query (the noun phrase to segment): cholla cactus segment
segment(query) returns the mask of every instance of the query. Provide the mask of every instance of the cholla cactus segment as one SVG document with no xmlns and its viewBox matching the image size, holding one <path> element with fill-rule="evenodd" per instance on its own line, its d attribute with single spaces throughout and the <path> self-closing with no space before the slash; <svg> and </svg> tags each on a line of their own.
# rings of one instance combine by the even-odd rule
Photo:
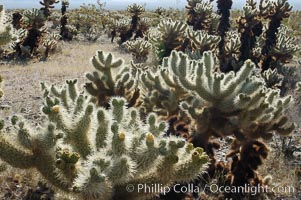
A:
<svg viewBox="0 0 301 200">
<path fill-rule="evenodd" d="M 212 51 L 217 48 L 219 41 L 220 43 L 220 38 L 219 36 L 211 35 L 202 30 L 196 31 L 194 31 L 190 29 L 187 30 L 187 35 L 191 42 L 194 49 L 198 49 L 202 54 L 205 51 L 212 50 Z"/>
<path fill-rule="evenodd" d="M 226 74 L 222 73 L 214 72 L 214 58 L 211 52 L 205 52 L 201 61 L 192 61 L 184 54 L 173 51 L 171 57 L 166 60 L 169 69 L 171 73 L 170 78 L 178 81 L 186 91 L 197 95 L 193 103 L 183 102 L 180 107 L 197 122 L 196 131 L 202 134 L 206 134 L 218 136 L 228 135 L 233 133 L 242 140 L 246 138 L 271 138 L 273 130 L 282 135 L 289 134 L 294 128 L 294 124 L 289 123 L 288 119 L 285 115 L 285 111 L 292 100 L 292 96 L 280 97 L 280 91 L 274 89 L 266 88 L 263 79 L 251 74 L 255 70 L 255 66 L 249 59 L 236 74 L 232 72 Z"/>
<path fill-rule="evenodd" d="M 10 165 L 21 168 L 36 168 L 50 184 L 62 190 L 67 194 L 74 195 L 79 199 L 94 199 L 109 200 L 119 195 L 124 199 L 151 199 L 160 192 L 139 193 L 137 184 L 143 184 L 150 186 L 155 183 L 168 187 L 176 181 L 187 182 L 193 179 L 204 170 L 208 161 L 208 157 L 201 148 L 195 148 L 184 140 L 175 136 L 165 137 L 165 132 L 168 128 L 166 123 L 159 121 L 156 114 L 150 113 L 144 122 L 140 117 L 137 109 L 127 107 L 127 102 L 124 98 L 118 97 L 110 99 L 110 110 L 101 107 L 97 108 L 86 99 L 75 88 L 75 81 L 68 81 L 67 92 L 68 109 L 55 97 L 57 92 L 46 85 L 42 83 L 46 100 L 43 110 L 48 118 L 49 125 L 44 128 L 36 129 L 31 128 L 21 119 L 15 120 L 14 124 L 18 124 L 17 133 L 5 133 L 1 129 L 0 140 L 0 157 Z M 125 187 L 129 184 L 134 185 L 135 189 L 132 193 L 127 192 Z"/>
<path fill-rule="evenodd" d="M 139 97 L 139 91 L 137 88 L 137 80 L 134 74 L 130 68 L 123 64 L 123 60 L 119 59 L 115 60 L 110 52 L 108 55 L 101 51 L 98 51 L 95 56 L 91 60 L 93 65 L 96 70 L 92 73 L 87 73 L 86 76 L 90 82 L 86 83 L 85 87 L 89 94 L 97 98 L 98 105 L 108 107 L 109 99 L 113 96 L 124 96 L 128 101 L 130 106 L 136 104 Z"/>
<path fill-rule="evenodd" d="M 133 61 L 136 63 L 141 63 L 146 62 L 146 61 L 148 57 L 149 52 L 152 46 L 151 43 L 145 40 L 141 39 L 136 39 L 138 40 L 131 41 L 127 41 L 125 44 L 127 49 L 132 53 L 133 57 Z"/>
<path fill-rule="evenodd" d="M 161 21 L 157 28 L 158 32 L 158 33 L 149 36 L 149 37 L 157 52 L 158 57 L 161 59 L 170 55 L 171 51 L 174 50 L 180 49 L 185 37 L 185 33 L 187 26 L 186 24 L 180 21 L 173 21 L 169 19 L 170 20 L 165 20 Z"/>
</svg>

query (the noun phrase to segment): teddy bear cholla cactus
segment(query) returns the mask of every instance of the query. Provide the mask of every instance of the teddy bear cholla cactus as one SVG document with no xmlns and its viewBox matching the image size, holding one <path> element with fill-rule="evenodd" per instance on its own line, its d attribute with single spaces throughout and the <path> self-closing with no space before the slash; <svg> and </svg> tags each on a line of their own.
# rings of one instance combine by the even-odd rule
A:
<svg viewBox="0 0 301 200">
<path fill-rule="evenodd" d="M 145 63 L 147 60 L 149 52 L 151 48 L 152 47 L 150 42 L 140 39 L 136 39 L 138 40 L 131 41 L 127 41 L 125 44 L 127 49 L 132 53 L 133 61 L 135 63 Z"/>
<path fill-rule="evenodd" d="M 181 49 L 183 43 L 185 38 L 185 34 L 187 26 L 186 24 L 180 21 L 173 21 L 169 19 L 170 20 L 164 20 L 160 22 L 157 28 L 157 33 L 150 33 L 149 37 L 151 42 L 155 48 L 159 59 L 169 56 L 172 50 L 177 50 Z"/>
<path fill-rule="evenodd" d="M 96 97 L 98 105 L 106 107 L 109 107 L 109 99 L 113 96 L 121 96 L 125 97 L 128 101 L 130 107 L 138 103 L 139 94 L 139 90 L 137 88 L 137 78 L 135 75 L 135 71 L 123 64 L 125 62 L 121 59 L 114 59 L 111 53 L 107 54 L 99 50 L 91 60 L 92 64 L 96 70 L 92 73 L 87 73 L 86 76 L 91 82 L 86 83 L 85 87 L 88 93 L 93 96 Z"/>
<path fill-rule="evenodd" d="M 150 199 L 157 193 L 142 193 L 137 191 L 137 184 L 161 184 L 166 187 L 177 181 L 185 182 L 193 179 L 202 172 L 209 158 L 203 152 L 201 148 L 195 148 L 184 140 L 176 137 L 164 137 L 164 132 L 167 128 L 165 122 L 159 122 L 156 115 L 150 112 L 144 124 L 140 118 L 138 110 L 134 108 L 127 109 L 126 99 L 117 97 L 110 99 L 110 109 L 107 110 L 101 107 L 97 108 L 77 90 L 76 81 L 68 81 L 67 86 L 62 89 L 56 89 L 58 93 L 65 94 L 60 98 L 53 96 L 53 89 L 43 85 L 45 101 L 42 111 L 48 116 L 47 124 L 44 128 L 36 129 L 30 128 L 22 119 L 18 121 L 14 120 L 16 134 L 9 134 L 2 130 L 0 136 L 0 157 L 12 166 L 20 168 L 36 168 L 51 185 L 71 195 L 84 199 Z M 136 190 L 131 193 L 125 192 L 127 184 L 133 184 Z M 65 98 L 66 102 L 60 102 L 61 98 Z"/>
<path fill-rule="evenodd" d="M 242 176 L 241 171 L 234 171 L 230 176 L 230 180 L 237 180 L 229 184 L 236 185 L 242 183 L 258 184 L 261 180 L 255 171 L 263 158 L 267 156 L 267 149 L 265 144 L 257 139 L 261 138 L 266 139 L 271 138 L 274 132 L 284 136 L 294 131 L 294 124 L 289 122 L 288 117 L 284 114 L 292 100 L 292 96 L 280 97 L 280 90 L 266 88 L 263 78 L 252 75 L 256 67 L 250 60 L 246 61 L 243 66 L 237 73 L 231 72 L 226 74 L 217 72 L 214 72 L 215 65 L 213 56 L 211 52 L 205 52 L 202 59 L 198 61 L 188 59 L 187 55 L 180 52 L 173 51 L 171 57 L 163 61 L 166 65 L 169 72 L 169 78 L 166 82 L 170 79 L 175 80 L 188 92 L 193 99 L 189 101 L 184 101 L 180 104 L 180 108 L 193 120 L 194 124 L 192 141 L 198 146 L 204 147 L 208 152 L 212 152 L 210 148 L 210 137 L 224 137 L 230 135 L 235 135 L 239 145 L 234 147 L 231 156 L 247 152 L 246 148 L 256 152 L 260 162 L 255 165 L 250 166 L 246 163 L 244 164 L 237 158 L 233 163 L 231 168 L 241 165 L 248 165 L 244 168 L 252 171 L 251 177 L 246 178 L 249 171 L 244 171 Z M 259 148 L 253 149 L 252 143 Z M 242 147 L 245 151 L 241 152 L 239 147 Z"/>
</svg>

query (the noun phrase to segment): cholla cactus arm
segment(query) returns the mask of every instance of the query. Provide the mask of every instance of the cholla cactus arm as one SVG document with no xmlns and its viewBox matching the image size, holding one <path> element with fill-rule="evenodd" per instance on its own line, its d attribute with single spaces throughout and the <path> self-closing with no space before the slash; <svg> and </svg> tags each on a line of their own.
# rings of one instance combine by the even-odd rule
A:
<svg viewBox="0 0 301 200">
<path fill-rule="evenodd" d="M 77 80 L 76 79 L 74 80 L 67 80 L 66 82 L 68 86 L 68 90 L 70 97 L 72 101 L 76 101 L 75 100 L 78 96 L 76 85 L 77 84 Z"/>
<path fill-rule="evenodd" d="M 92 82 L 86 83 L 85 88 L 92 96 L 96 96 L 97 100 L 98 100 L 98 104 L 106 107 L 108 106 L 109 98 L 114 95 L 117 96 L 126 96 L 131 102 L 132 95 L 130 91 L 134 85 L 135 81 L 135 77 L 131 74 L 131 70 L 130 70 L 123 64 L 123 60 L 119 59 L 115 60 L 111 54 L 106 54 L 102 51 L 98 51 L 96 56 L 93 57 L 91 61 L 96 70 L 92 73 L 86 74 L 86 77 Z M 127 78 L 124 77 L 127 76 Z"/>
<path fill-rule="evenodd" d="M 102 76 L 107 79 L 106 83 L 108 88 L 112 88 L 114 87 L 114 83 L 112 71 L 110 71 L 114 68 L 117 68 L 121 66 L 123 63 L 123 61 L 119 59 L 120 60 L 113 61 L 113 57 L 112 54 L 105 55 L 104 52 L 98 51 L 96 56 L 94 56 L 91 60 L 92 63 L 96 70 L 100 71 Z"/>
<path fill-rule="evenodd" d="M 147 112 L 151 111 L 155 111 L 159 114 L 165 116 L 170 116 L 176 113 L 178 109 L 178 104 L 181 100 L 186 98 L 186 92 L 178 83 L 177 85 L 177 80 L 170 79 L 168 72 L 165 67 L 165 62 L 163 59 L 163 65 L 159 72 L 155 73 L 149 71 L 141 75 L 141 79 L 142 83 L 141 87 L 144 92 L 142 92 L 144 101 L 143 106 L 146 108 Z"/>
</svg>

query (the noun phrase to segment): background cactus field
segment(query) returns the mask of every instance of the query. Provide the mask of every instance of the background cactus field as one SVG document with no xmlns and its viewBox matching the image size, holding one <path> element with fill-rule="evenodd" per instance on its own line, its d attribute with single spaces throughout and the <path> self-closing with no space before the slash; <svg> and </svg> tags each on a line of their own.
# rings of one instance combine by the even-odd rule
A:
<svg viewBox="0 0 301 200">
<path fill-rule="evenodd" d="M 233 0 L 187 0 L 185 6 L 177 9 L 159 7 L 152 9 L 134 2 L 121 10 L 108 10 L 104 1 L 98 0 L 91 4 L 84 4 L 76 8 L 69 0 L 40 0 L 38 8 L 27 9 L 10 9 L 0 4 L 0 199 L 11 200 L 73 199 L 94 200 L 142 200 L 155 199 L 159 200 L 284 199 L 301 199 L 301 13 L 290 0 L 246 0 L 243 7 L 234 10 Z M 222 189 L 246 187 L 250 189 L 259 186 L 270 189 L 263 191 L 226 191 Z M 192 186 L 198 189 L 178 192 L 172 189 L 188 188 Z M 152 189 L 146 191 L 139 191 L 141 185 Z"/>
</svg>

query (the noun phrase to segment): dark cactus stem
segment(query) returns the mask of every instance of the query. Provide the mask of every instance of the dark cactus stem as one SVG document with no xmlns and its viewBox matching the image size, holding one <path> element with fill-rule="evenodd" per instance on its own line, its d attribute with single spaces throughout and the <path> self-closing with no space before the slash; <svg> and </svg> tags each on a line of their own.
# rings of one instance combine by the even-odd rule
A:
<svg viewBox="0 0 301 200">
<path fill-rule="evenodd" d="M 34 51 L 39 45 L 40 38 L 42 35 L 41 31 L 40 31 L 37 29 L 36 29 L 33 28 L 28 30 L 28 33 L 22 44 L 24 46 L 29 46 L 30 50 L 30 53 L 33 53 Z"/>
<path fill-rule="evenodd" d="M 263 26 L 261 22 L 260 22 L 253 27 L 248 28 L 244 28 L 244 31 L 241 36 L 241 43 L 240 52 L 241 52 L 239 60 L 242 62 L 246 61 L 248 59 L 252 59 L 252 50 L 255 46 L 256 42 L 256 37 L 262 34 L 262 30 Z"/>
<path fill-rule="evenodd" d="M 276 45 L 277 36 L 276 35 L 278 32 L 278 28 L 280 27 L 282 19 L 284 19 L 280 16 L 274 15 L 271 19 L 270 24 L 269 22 L 269 27 L 266 33 L 266 38 L 264 46 L 262 50 L 262 54 L 266 56 L 263 62 L 262 67 L 262 71 L 269 70 L 267 69 L 272 68 L 271 64 L 273 60 L 271 56 L 269 55 L 268 55 L 270 50 Z"/>
<path fill-rule="evenodd" d="M 252 140 L 245 142 L 241 144 L 235 139 L 231 146 L 231 150 L 227 157 L 232 157 L 232 162 L 230 168 L 230 172 L 226 181 L 226 183 L 232 187 L 242 187 L 246 185 L 255 186 L 259 185 L 263 186 L 266 184 L 261 177 L 256 171 L 261 164 L 262 166 L 263 160 L 267 158 L 269 150 L 265 143 L 256 140 Z M 225 193 L 225 197 L 230 199 L 243 199 L 246 195 L 241 192 L 236 193 Z"/>
<path fill-rule="evenodd" d="M 134 32 L 136 30 L 138 25 L 139 19 L 140 19 L 138 15 L 133 15 L 132 18 L 131 24 L 131 28 Z"/>
<path fill-rule="evenodd" d="M 60 32 L 61 38 L 62 40 L 66 40 L 71 41 L 73 38 L 72 34 L 70 33 L 66 27 L 66 26 L 68 22 L 68 18 L 66 14 L 67 9 L 69 4 L 66 2 L 62 1 L 61 14 L 62 16 L 60 21 L 61 23 L 61 28 Z"/>
<path fill-rule="evenodd" d="M 221 40 L 218 46 L 219 50 L 219 56 L 221 64 L 221 71 L 226 72 L 230 71 L 232 68 L 226 60 L 225 51 L 224 53 L 225 40 L 226 32 L 229 31 L 230 27 L 230 11 L 232 7 L 233 1 L 231 0 L 218 0 L 217 3 L 217 8 L 218 8 L 217 12 L 220 16 L 221 14 L 220 23 L 218 27 L 218 34 L 220 35 L 221 39 Z"/>
<path fill-rule="evenodd" d="M 139 28 L 136 32 L 134 39 L 135 40 L 138 38 L 143 38 L 144 34 L 143 36 L 143 31 L 140 29 Z"/>
<path fill-rule="evenodd" d="M 116 29 L 113 29 L 111 32 L 111 43 L 115 42 L 114 41 L 115 36 L 116 38 Z"/>
<path fill-rule="evenodd" d="M 12 24 L 14 28 L 18 30 L 19 29 L 21 28 L 21 24 L 22 14 L 18 13 L 20 12 L 15 12 L 14 14 L 13 12 L 12 19 Z"/>
</svg>

